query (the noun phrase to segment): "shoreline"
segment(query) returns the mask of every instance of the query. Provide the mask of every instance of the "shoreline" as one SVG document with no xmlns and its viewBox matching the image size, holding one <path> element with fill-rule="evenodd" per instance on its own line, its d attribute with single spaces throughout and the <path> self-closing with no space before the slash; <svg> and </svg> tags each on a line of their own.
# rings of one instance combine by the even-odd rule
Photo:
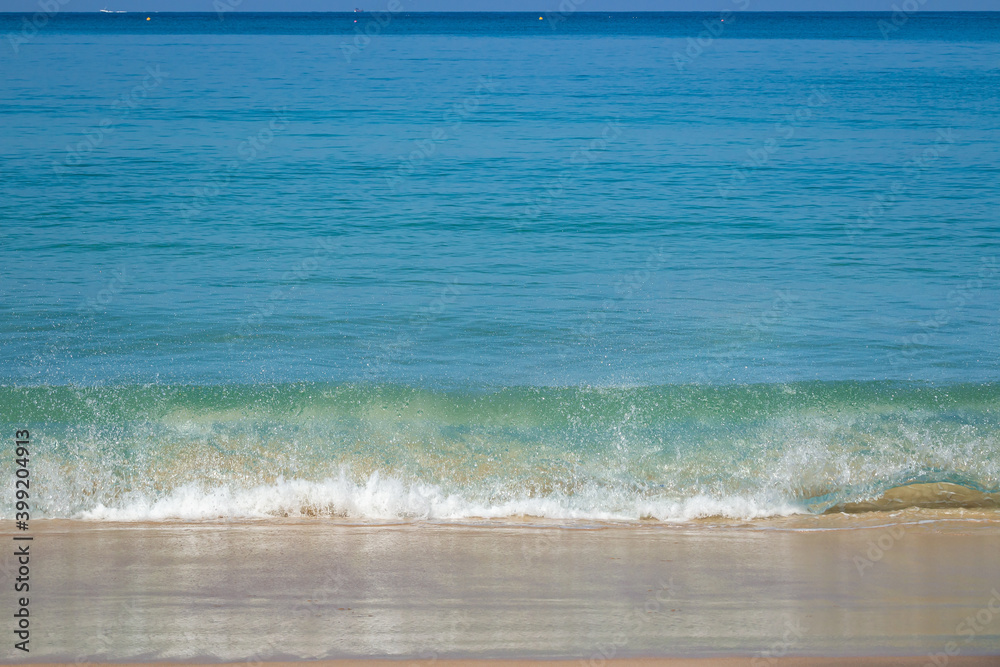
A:
<svg viewBox="0 0 1000 667">
<path fill-rule="evenodd" d="M 530 530 L 564 529 L 571 530 L 685 530 L 720 529 L 777 531 L 851 530 L 902 524 L 945 524 L 957 522 L 994 524 L 1000 529 L 1000 509 L 976 507 L 907 506 L 900 508 L 884 508 L 847 511 L 763 516 L 755 518 L 715 516 L 668 520 L 646 519 L 551 518 L 536 516 L 438 518 L 359 518 L 321 515 L 309 516 L 221 517 L 213 519 L 169 518 L 157 519 L 114 520 L 99 518 L 34 518 L 32 526 L 45 526 L 48 530 L 78 527 L 91 528 L 148 528 L 190 526 L 210 527 L 239 526 L 281 526 L 363 528 L 419 527 L 469 529 L 514 528 Z"/>
</svg>

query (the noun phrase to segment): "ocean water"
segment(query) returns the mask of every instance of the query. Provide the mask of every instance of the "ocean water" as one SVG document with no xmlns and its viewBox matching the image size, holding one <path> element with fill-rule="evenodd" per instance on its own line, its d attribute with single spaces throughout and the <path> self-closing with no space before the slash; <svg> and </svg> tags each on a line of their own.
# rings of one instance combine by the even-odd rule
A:
<svg viewBox="0 0 1000 667">
<path fill-rule="evenodd" d="M 507 517 L 636 521 L 815 513 L 878 498 L 894 487 L 943 481 L 993 495 L 1000 486 L 1000 13 L 829 14 L 561 14 L 114 14 L 0 15 L 0 432 L 31 429 L 36 517 L 141 520 L 298 517 L 401 520 Z M 13 480 L 0 509 L 12 517 Z"/>
</svg>

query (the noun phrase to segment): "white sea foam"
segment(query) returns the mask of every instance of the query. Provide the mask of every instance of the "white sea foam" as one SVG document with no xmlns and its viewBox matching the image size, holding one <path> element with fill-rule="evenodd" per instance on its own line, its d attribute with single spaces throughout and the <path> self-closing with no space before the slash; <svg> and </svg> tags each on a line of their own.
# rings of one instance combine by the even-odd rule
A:
<svg viewBox="0 0 1000 667">
<path fill-rule="evenodd" d="M 375 473 L 362 483 L 354 482 L 345 475 L 320 481 L 293 479 L 250 488 L 183 486 L 157 499 L 135 497 L 114 506 L 99 504 L 91 509 L 79 512 L 75 518 L 89 520 L 134 521 L 242 519 L 321 516 L 361 520 L 457 520 L 483 518 L 536 517 L 550 519 L 633 521 L 643 519 L 681 521 L 713 516 L 746 519 L 805 513 L 805 509 L 790 503 L 739 496 L 714 498 L 703 494 L 684 499 L 651 498 L 608 488 L 592 488 L 570 495 L 526 496 L 492 499 L 448 492 L 434 484 L 410 483 Z"/>
</svg>

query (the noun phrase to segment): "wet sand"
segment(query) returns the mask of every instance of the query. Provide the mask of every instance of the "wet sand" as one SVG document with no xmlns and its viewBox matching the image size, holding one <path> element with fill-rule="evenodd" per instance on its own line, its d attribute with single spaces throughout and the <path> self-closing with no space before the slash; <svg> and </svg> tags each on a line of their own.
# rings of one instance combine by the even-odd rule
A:
<svg viewBox="0 0 1000 667">
<path fill-rule="evenodd" d="M 607 664 L 844 665 L 1000 664 L 1000 626 L 1000 523 L 969 513 L 912 512 L 899 514 L 873 513 L 860 518 L 788 519 L 741 525 L 708 522 L 679 526 L 560 528 L 503 522 L 488 526 L 415 524 L 351 526 L 327 521 L 229 524 L 109 524 L 58 521 L 33 523 L 31 570 L 31 654 L 15 652 L 10 641 L 3 649 L 6 662 L 227 662 L 392 658 L 443 664 L 502 659 L 583 660 L 596 666 Z M 637 658 L 673 658 L 636 663 Z"/>
</svg>

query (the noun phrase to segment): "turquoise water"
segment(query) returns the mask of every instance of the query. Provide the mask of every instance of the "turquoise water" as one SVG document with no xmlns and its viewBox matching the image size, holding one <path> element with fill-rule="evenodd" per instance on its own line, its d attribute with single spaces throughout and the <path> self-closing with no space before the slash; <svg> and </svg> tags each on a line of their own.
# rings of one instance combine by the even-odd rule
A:
<svg viewBox="0 0 1000 667">
<path fill-rule="evenodd" d="M 21 15 L 0 14 L 0 115 L 0 296 L 0 420 L 5 430 L 32 428 L 43 516 L 94 518 L 201 518 L 311 514 L 372 518 L 534 515 L 625 519 L 816 512 L 912 482 L 945 481 L 1000 492 L 998 401 L 1000 310 L 1000 14 L 865 14 L 736 14 L 714 14 L 393 15 L 385 26 L 347 14 L 285 15 L 59 14 L 32 33 Z"/>
</svg>

